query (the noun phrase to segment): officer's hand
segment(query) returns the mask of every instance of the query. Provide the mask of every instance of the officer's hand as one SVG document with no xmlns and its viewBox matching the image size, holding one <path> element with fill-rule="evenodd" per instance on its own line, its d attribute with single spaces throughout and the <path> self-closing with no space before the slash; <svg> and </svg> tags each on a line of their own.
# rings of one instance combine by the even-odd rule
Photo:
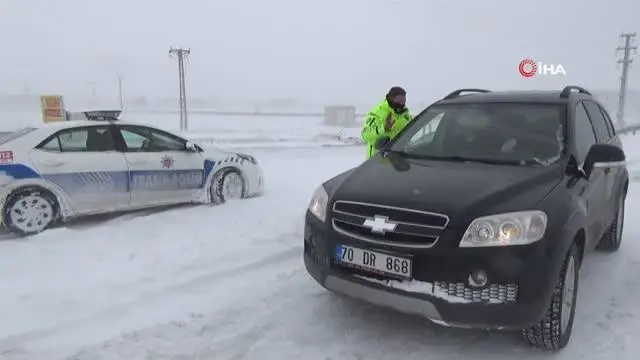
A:
<svg viewBox="0 0 640 360">
<path fill-rule="evenodd" d="M 394 123 L 392 117 L 390 113 L 385 120 L 385 129 L 386 131 L 390 131 L 393 126 Z"/>
</svg>

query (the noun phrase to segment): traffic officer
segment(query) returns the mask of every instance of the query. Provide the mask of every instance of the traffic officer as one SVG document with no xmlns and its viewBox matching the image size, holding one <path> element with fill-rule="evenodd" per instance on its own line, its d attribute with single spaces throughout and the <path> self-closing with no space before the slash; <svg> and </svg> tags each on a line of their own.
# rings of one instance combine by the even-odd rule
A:
<svg viewBox="0 0 640 360">
<path fill-rule="evenodd" d="M 366 159 L 371 158 L 375 153 L 375 141 L 381 137 L 386 136 L 392 139 L 406 126 L 411 119 L 410 113 L 406 106 L 406 91 L 400 87 L 392 87 L 387 94 L 384 100 L 375 106 L 367 113 L 361 136 L 366 145 Z"/>
</svg>

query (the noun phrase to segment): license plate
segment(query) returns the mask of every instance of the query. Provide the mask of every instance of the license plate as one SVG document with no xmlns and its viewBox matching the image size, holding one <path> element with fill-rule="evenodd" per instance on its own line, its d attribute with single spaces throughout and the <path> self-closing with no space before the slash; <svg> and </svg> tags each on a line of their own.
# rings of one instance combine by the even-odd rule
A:
<svg viewBox="0 0 640 360">
<path fill-rule="evenodd" d="M 368 250 L 342 245 L 336 246 L 336 262 L 366 271 L 381 274 L 388 274 L 403 278 L 410 278 L 412 271 L 412 260 L 408 258 L 391 255 L 386 253 Z"/>
</svg>

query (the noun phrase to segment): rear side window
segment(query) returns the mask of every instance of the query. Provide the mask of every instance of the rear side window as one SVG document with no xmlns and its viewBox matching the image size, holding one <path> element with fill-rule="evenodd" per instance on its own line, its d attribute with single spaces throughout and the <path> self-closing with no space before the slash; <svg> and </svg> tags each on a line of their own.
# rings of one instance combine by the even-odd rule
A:
<svg viewBox="0 0 640 360">
<path fill-rule="evenodd" d="M 19 138 L 32 132 L 36 130 L 36 128 L 30 127 L 26 128 L 24 128 L 14 132 L 4 133 L 0 133 L 0 145 L 2 145 L 9 142 Z"/>
<path fill-rule="evenodd" d="M 605 119 L 598 104 L 592 101 L 584 101 L 584 104 L 588 112 L 588 114 L 594 129 L 596 137 L 598 143 L 607 143 L 611 137 L 609 130 L 606 124 Z"/>
<path fill-rule="evenodd" d="M 91 152 L 116 151 L 116 146 L 109 126 L 97 126 L 92 127 L 68 129 L 61 131 L 38 146 L 38 149 L 55 152 Z"/>
</svg>

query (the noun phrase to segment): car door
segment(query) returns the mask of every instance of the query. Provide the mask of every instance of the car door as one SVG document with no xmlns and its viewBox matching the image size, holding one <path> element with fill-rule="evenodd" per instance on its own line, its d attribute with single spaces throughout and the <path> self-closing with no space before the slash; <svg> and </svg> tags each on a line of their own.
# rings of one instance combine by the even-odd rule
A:
<svg viewBox="0 0 640 360">
<path fill-rule="evenodd" d="M 588 180 L 579 182 L 579 186 L 583 187 L 579 191 L 585 199 L 587 218 L 587 239 L 589 248 L 594 248 L 599 239 L 603 229 L 603 225 L 601 212 L 603 207 L 606 202 L 605 195 L 605 180 L 602 169 L 595 168 Z M 581 168 L 591 147 L 597 143 L 595 132 L 586 109 L 582 103 L 578 103 L 575 108 L 573 126 L 574 152 L 577 162 Z"/>
<path fill-rule="evenodd" d="M 187 202 L 196 200 L 204 185 L 204 163 L 201 153 L 187 150 L 187 141 L 175 135 L 149 126 L 129 125 L 117 125 L 125 145 L 125 156 L 129 169 L 129 180 L 132 203 L 136 206 L 143 206 Z"/>
<path fill-rule="evenodd" d="M 61 130 L 46 139 L 38 146 L 30 152 L 30 157 L 42 177 L 61 189 L 68 197 L 75 212 L 80 213 L 96 213 L 127 208 L 130 204 L 130 195 L 128 189 L 128 169 L 124 153 L 116 151 L 113 133 L 114 128 L 110 125 L 98 125 L 73 128 Z"/>
<path fill-rule="evenodd" d="M 618 172 L 618 168 L 614 166 L 609 167 L 598 168 L 597 171 L 603 178 L 604 203 L 600 213 L 602 217 L 602 221 L 605 231 L 607 225 L 612 223 L 615 215 L 618 198 L 615 193 L 615 185 Z M 613 135 L 607 124 L 599 105 L 593 101 L 585 100 L 584 104 L 589 116 L 595 131 L 596 139 L 597 143 L 602 144 L 609 144 L 613 139 Z"/>
</svg>

